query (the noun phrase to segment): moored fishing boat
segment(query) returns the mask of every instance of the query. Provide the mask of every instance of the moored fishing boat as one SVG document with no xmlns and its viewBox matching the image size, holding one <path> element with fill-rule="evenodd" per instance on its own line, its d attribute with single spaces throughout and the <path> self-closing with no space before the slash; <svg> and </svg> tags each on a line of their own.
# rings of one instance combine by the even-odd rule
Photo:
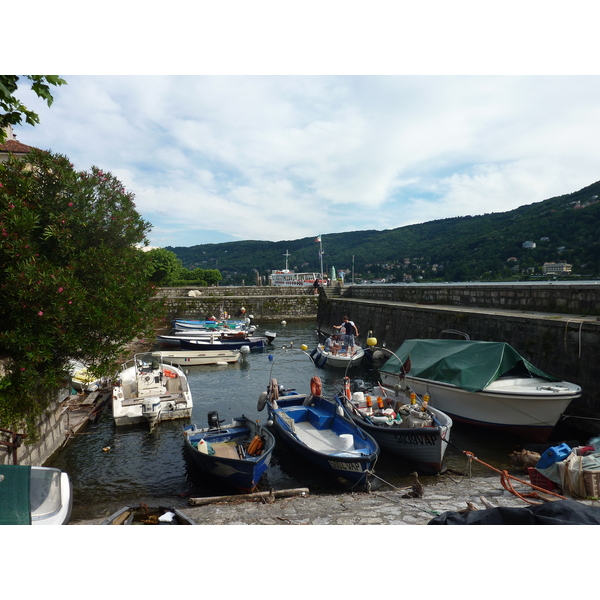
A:
<svg viewBox="0 0 600 600">
<path fill-rule="evenodd" d="M 222 425 L 217 412 L 213 411 L 208 414 L 208 428 L 198 429 L 195 425 L 185 426 L 183 430 L 185 447 L 196 465 L 202 472 L 218 479 L 236 489 L 249 493 L 254 490 L 269 467 L 273 450 L 275 446 L 275 439 L 272 433 L 258 423 L 243 417 L 235 419 L 230 424 Z"/>
<path fill-rule="evenodd" d="M 369 434 L 363 431 L 351 420 L 345 417 L 342 407 L 333 399 L 327 399 L 322 396 L 322 385 L 319 377 L 315 376 L 310 381 L 310 394 L 299 394 L 279 386 L 275 379 L 271 378 L 267 390 L 260 395 L 257 407 L 259 411 L 268 406 L 269 422 L 282 442 L 303 459 L 323 472 L 351 487 L 362 486 L 369 488 L 372 474 L 379 454 L 378 444 Z"/>
<path fill-rule="evenodd" d="M 452 422 L 450 417 L 407 390 L 390 392 L 379 386 L 368 389 L 362 380 L 350 381 L 345 377 L 345 389 L 337 395 L 347 414 L 359 427 L 371 435 L 377 442 L 383 452 L 393 455 L 402 461 L 410 462 L 417 471 L 426 474 L 436 474 L 444 471 L 444 456 L 450 441 Z"/>
<path fill-rule="evenodd" d="M 71 483 L 67 473 L 55 468 L 20 465 L 0 465 L 0 525 L 66 525 L 70 520 L 73 502 L 73 496 Z"/>
<path fill-rule="evenodd" d="M 310 355 L 316 366 L 321 367 L 327 366 L 346 369 L 358 366 L 362 361 L 365 355 L 364 349 L 358 345 L 342 348 L 335 352 L 331 350 L 326 349 L 323 344 L 318 344 L 316 348 L 312 351 Z"/>
<path fill-rule="evenodd" d="M 150 507 L 143 502 L 136 506 L 127 506 L 123 507 L 104 520 L 100 525 L 197 525 L 192 519 L 183 512 L 176 508 L 172 507 Z"/>
<path fill-rule="evenodd" d="M 147 422 L 152 429 L 160 421 L 191 417 L 193 402 L 186 375 L 178 366 L 164 364 L 161 352 L 136 354 L 132 360 L 124 364 L 112 391 L 112 410 L 116 426 Z"/>
<path fill-rule="evenodd" d="M 532 441 L 546 441 L 560 417 L 572 400 L 581 396 L 581 386 L 562 381 L 543 372 L 531 364 L 507 343 L 466 340 L 434 339 L 415 339 L 405 341 L 379 370 L 383 386 L 390 391 L 406 382 L 418 395 L 430 394 L 433 405 L 457 421 L 511 432 Z"/>
<path fill-rule="evenodd" d="M 245 346 L 251 350 L 264 348 L 270 343 L 266 337 L 252 336 L 239 340 L 232 340 L 222 339 L 206 340 L 196 339 L 190 340 L 180 339 L 180 348 L 183 350 L 214 350 L 227 349 L 232 350 L 241 349 Z"/>
<path fill-rule="evenodd" d="M 164 362 L 177 365 L 184 367 L 188 366 L 207 365 L 238 363 L 242 354 L 240 350 L 225 350 L 208 350 L 204 351 L 182 350 L 160 351 L 158 352 L 161 356 Z"/>
</svg>

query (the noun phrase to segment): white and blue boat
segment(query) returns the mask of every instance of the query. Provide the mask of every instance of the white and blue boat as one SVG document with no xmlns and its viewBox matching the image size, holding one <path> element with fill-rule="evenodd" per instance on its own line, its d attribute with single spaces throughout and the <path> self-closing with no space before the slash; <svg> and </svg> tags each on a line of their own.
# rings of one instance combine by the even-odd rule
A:
<svg viewBox="0 0 600 600">
<path fill-rule="evenodd" d="M 210 340 L 198 339 L 180 339 L 180 350 L 222 350 L 224 349 L 233 350 L 241 349 L 245 346 L 251 350 L 265 348 L 270 342 L 266 337 L 254 336 L 250 336 L 242 339 L 214 339 Z"/>
<path fill-rule="evenodd" d="M 268 469 L 275 444 L 275 439 L 272 433 L 257 422 L 253 422 L 245 417 L 237 418 L 227 425 L 221 425 L 216 410 L 208 413 L 208 428 L 199 429 L 194 425 L 184 426 L 183 431 L 185 447 L 199 470 L 204 473 L 220 480 L 230 486 L 244 492 L 251 492 L 257 487 L 262 476 Z"/>
<path fill-rule="evenodd" d="M 369 489 L 372 474 L 379 455 L 379 446 L 373 437 L 359 428 L 353 421 L 345 417 L 341 407 L 336 401 L 323 398 L 320 379 L 316 376 L 311 379 L 311 394 L 301 394 L 283 389 L 272 378 L 267 390 L 259 397 L 258 410 L 268 406 L 269 421 L 278 437 L 289 448 L 306 461 L 333 478 L 341 479 L 344 484 L 352 488 L 359 486 Z"/>
</svg>

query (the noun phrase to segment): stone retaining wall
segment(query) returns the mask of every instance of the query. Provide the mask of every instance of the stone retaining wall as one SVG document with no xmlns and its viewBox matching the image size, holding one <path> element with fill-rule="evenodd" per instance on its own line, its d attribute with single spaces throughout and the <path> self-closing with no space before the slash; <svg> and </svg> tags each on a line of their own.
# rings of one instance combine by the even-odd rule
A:
<svg viewBox="0 0 600 600">
<path fill-rule="evenodd" d="M 551 312 L 581 315 L 600 315 L 600 284 L 557 283 L 537 284 L 493 284 L 463 285 L 459 284 L 433 285 L 394 285 L 348 286 L 342 289 L 342 297 L 411 303 L 427 305 L 446 305 Z"/>
<path fill-rule="evenodd" d="M 344 315 L 355 321 L 361 334 L 359 341 L 365 343 L 370 329 L 380 344 L 384 341 L 389 349 L 394 350 L 406 339 L 448 337 L 444 330 L 462 331 L 475 340 L 507 342 L 534 365 L 548 373 L 581 386 L 583 390 L 582 398 L 573 402 L 566 412 L 595 420 L 585 424 L 600 434 L 600 356 L 600 322 L 590 318 L 577 319 L 539 315 L 523 314 L 518 312 L 497 314 L 491 312 L 450 309 L 442 307 L 413 306 L 376 303 L 347 298 L 323 298 L 319 306 L 318 323 L 322 328 L 339 323 Z M 573 420 L 573 425 L 580 427 L 584 423 Z"/>
<path fill-rule="evenodd" d="M 168 319 L 206 319 L 213 315 L 217 317 L 222 310 L 226 311 L 231 317 L 236 319 L 251 315 L 257 320 L 266 322 L 270 321 L 316 319 L 319 296 L 313 294 L 313 289 L 291 289 L 275 287 L 248 287 L 226 288 L 215 287 L 198 290 L 201 295 L 187 296 L 190 291 L 198 288 L 162 288 L 156 298 L 162 298 L 167 307 Z"/>
<path fill-rule="evenodd" d="M 39 421 L 39 441 L 34 444 L 28 444 L 25 439 L 22 444 L 17 450 L 17 459 L 19 465 L 43 465 L 65 442 L 69 424 L 63 403 L 65 399 L 69 397 L 69 390 L 65 389 L 60 392 L 57 398 L 48 408 Z M 13 464 L 12 448 L 0 444 L 0 464 Z M 4 440 L 9 439 L 6 434 L 2 434 Z"/>
</svg>

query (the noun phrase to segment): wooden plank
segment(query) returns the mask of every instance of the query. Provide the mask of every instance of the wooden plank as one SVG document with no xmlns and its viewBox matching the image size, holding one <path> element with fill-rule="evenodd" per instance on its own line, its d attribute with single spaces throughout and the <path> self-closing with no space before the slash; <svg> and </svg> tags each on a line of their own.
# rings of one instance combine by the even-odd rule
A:
<svg viewBox="0 0 600 600">
<path fill-rule="evenodd" d="M 268 498 L 274 498 L 300 496 L 308 496 L 309 492 L 309 488 L 294 488 L 296 489 L 278 490 L 273 490 L 269 492 L 258 492 L 245 494 L 226 496 L 220 496 L 200 498 L 189 498 L 188 503 L 193 506 L 207 505 L 212 503 L 225 502 L 253 501 Z"/>
<path fill-rule="evenodd" d="M 95 392 L 89 393 L 86 398 L 81 404 L 84 405 L 92 405 L 96 400 L 100 392 L 96 391 Z"/>
</svg>

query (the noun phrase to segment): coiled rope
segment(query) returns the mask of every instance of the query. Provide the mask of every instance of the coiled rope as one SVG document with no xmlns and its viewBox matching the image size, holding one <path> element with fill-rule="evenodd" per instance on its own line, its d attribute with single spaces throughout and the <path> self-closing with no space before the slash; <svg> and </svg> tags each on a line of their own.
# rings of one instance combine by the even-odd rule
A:
<svg viewBox="0 0 600 600">
<path fill-rule="evenodd" d="M 526 503 L 534 505 L 543 504 L 543 502 L 533 502 L 527 498 L 539 498 L 536 492 L 525 494 L 523 494 L 514 489 L 511 480 L 514 480 L 522 484 L 529 486 L 535 490 L 538 490 L 546 494 L 549 494 L 563 500 L 567 499 L 560 495 L 535 485 L 529 482 L 511 475 L 505 470 L 500 470 L 480 460 L 471 451 L 462 451 L 469 458 L 469 465 L 473 460 L 486 467 L 494 471 L 500 475 L 500 480 L 501 484 L 507 491 L 526 502 Z"/>
</svg>

